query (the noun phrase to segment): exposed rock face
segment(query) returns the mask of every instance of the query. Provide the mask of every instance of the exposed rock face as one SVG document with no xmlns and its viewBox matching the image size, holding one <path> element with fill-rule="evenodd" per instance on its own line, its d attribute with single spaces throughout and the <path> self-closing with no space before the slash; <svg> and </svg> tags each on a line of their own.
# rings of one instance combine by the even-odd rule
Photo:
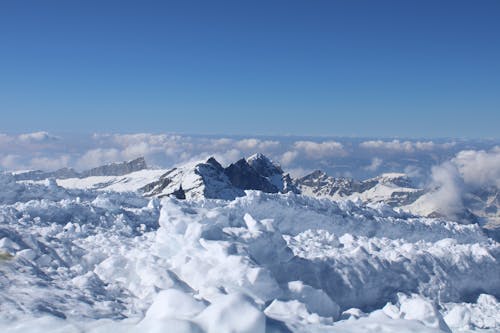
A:
<svg viewBox="0 0 500 333">
<path fill-rule="evenodd" d="M 263 177 L 267 179 L 269 183 L 273 185 L 279 192 L 284 193 L 291 192 L 296 193 L 300 193 L 300 192 L 293 183 L 293 181 L 289 174 L 285 174 L 280 166 L 274 163 L 268 158 L 264 155 L 259 153 L 254 155 L 253 155 L 246 160 L 249 165 L 259 174 Z"/>
<path fill-rule="evenodd" d="M 142 157 L 127 162 L 117 163 L 113 163 L 101 166 L 85 171 L 81 173 L 80 177 L 97 176 L 119 176 L 127 174 L 133 172 L 142 170 L 148 168 L 144 158 Z"/>
<path fill-rule="evenodd" d="M 40 180 L 52 178 L 60 179 L 77 178 L 85 178 L 91 176 L 119 176 L 148 168 L 144 158 L 141 157 L 136 159 L 119 163 L 113 163 L 97 167 L 80 173 L 71 168 L 64 168 L 47 172 L 39 170 L 31 171 L 15 174 L 14 176 L 16 180 Z"/>
<path fill-rule="evenodd" d="M 257 173 L 264 177 L 271 177 L 275 175 L 280 175 L 280 176 L 284 173 L 280 166 L 275 164 L 268 158 L 264 154 L 259 153 L 249 157 L 246 161 Z"/>
<path fill-rule="evenodd" d="M 284 193 L 286 193 L 291 192 L 296 194 L 300 194 L 300 190 L 295 185 L 293 180 L 289 174 L 285 174 L 282 178 L 283 184 L 283 188 L 281 192 Z"/>
<path fill-rule="evenodd" d="M 229 165 L 225 170 L 225 172 L 232 184 L 236 187 L 243 190 L 258 190 L 269 193 L 275 193 L 280 192 L 278 188 L 269 182 L 269 180 L 262 175 L 255 169 L 244 159 L 241 159 L 235 163 Z"/>
<path fill-rule="evenodd" d="M 29 171 L 21 173 L 14 174 L 14 178 L 17 180 L 42 180 L 50 178 L 63 179 L 80 177 L 80 174 L 71 168 L 63 168 L 58 170 L 54 171 L 47 172 L 39 170 Z"/>
<path fill-rule="evenodd" d="M 324 171 L 316 170 L 310 174 L 296 180 L 295 183 L 302 193 L 314 196 L 348 196 L 355 192 L 359 192 L 362 184 L 349 178 L 339 177 L 338 178 L 327 175 Z"/>
</svg>

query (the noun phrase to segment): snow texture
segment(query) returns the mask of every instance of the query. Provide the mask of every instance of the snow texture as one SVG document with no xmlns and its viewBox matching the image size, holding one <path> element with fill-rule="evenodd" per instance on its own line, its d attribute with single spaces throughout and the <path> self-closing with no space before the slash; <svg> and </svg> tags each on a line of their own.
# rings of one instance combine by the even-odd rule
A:
<svg viewBox="0 0 500 333">
<path fill-rule="evenodd" d="M 423 218 L 399 211 L 384 203 L 363 204 L 359 201 L 321 199 L 293 194 L 272 194 L 248 191 L 234 200 L 204 199 L 186 185 L 197 183 L 199 174 L 190 179 L 182 178 L 182 188 L 196 200 L 179 200 L 173 197 L 149 198 L 137 192 L 102 190 L 91 184 L 86 189 L 62 188 L 54 179 L 39 183 L 23 183 L 6 174 L 0 177 L 0 332 L 11 332 L 257 332 L 465 332 L 469 331 L 496 332 L 500 331 L 500 306 L 497 299 L 500 295 L 500 246 L 476 225 L 464 225 L 438 218 Z"/>
</svg>

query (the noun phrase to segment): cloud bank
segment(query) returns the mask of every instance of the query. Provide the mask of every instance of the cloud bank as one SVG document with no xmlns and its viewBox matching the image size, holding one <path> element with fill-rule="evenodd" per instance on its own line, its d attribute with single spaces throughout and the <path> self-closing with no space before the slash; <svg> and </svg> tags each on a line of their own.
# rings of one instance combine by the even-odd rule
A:
<svg viewBox="0 0 500 333">
<path fill-rule="evenodd" d="M 424 206 L 431 207 L 438 212 L 448 216 L 458 216 L 464 213 L 464 202 L 470 193 L 474 193 L 477 189 L 500 188 L 500 147 L 497 146 L 487 151 L 483 150 L 464 150 L 457 153 L 455 157 L 441 164 L 431 168 L 430 182 L 428 186 L 431 192 L 422 199 L 425 204 Z"/>
<path fill-rule="evenodd" d="M 214 155 L 223 165 L 258 152 L 265 154 L 296 176 L 302 175 L 315 169 L 321 169 L 335 176 L 351 176 L 361 179 L 371 177 L 383 172 L 408 172 L 417 177 L 429 177 L 432 172 L 431 167 L 453 159 L 466 183 L 479 182 L 483 184 L 489 181 L 498 181 L 498 171 L 492 168 L 498 164 L 497 157 L 490 156 L 492 148 L 500 142 L 462 142 L 458 140 L 404 140 L 394 139 L 384 140 L 375 138 L 362 140 L 349 138 L 272 137 L 203 136 L 162 133 L 134 133 L 130 134 L 114 133 L 100 133 L 85 135 L 57 135 L 43 131 L 13 135 L 0 133 L 0 168 L 4 170 L 33 169 L 50 170 L 65 167 L 72 167 L 78 170 L 82 170 L 108 163 L 129 160 L 144 156 L 149 165 L 157 167 L 168 168 L 192 161 L 202 160 Z M 478 172 L 482 173 L 479 179 L 474 175 Z"/>
</svg>

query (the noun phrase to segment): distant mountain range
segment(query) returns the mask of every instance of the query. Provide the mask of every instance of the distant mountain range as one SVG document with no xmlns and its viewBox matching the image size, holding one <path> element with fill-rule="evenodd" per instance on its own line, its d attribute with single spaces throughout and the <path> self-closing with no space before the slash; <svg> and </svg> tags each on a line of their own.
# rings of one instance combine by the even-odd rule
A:
<svg viewBox="0 0 500 333">
<path fill-rule="evenodd" d="M 82 172 L 78 172 L 71 168 L 64 168 L 49 172 L 38 170 L 23 172 L 14 174 L 14 178 L 17 180 L 41 180 L 51 178 L 61 179 L 78 178 L 84 178 L 94 176 L 119 176 L 131 173 L 140 170 L 147 169 L 147 165 L 143 156 L 142 157 L 129 161 L 118 163 L 112 163 L 87 170 Z"/>
<path fill-rule="evenodd" d="M 213 157 L 203 162 L 190 163 L 168 170 L 149 169 L 143 157 L 125 162 L 108 164 L 81 172 L 66 168 L 50 172 L 33 171 L 14 173 L 16 181 L 40 181 L 50 178 L 55 178 L 60 186 L 71 188 L 91 188 L 101 190 L 126 191 L 140 191 L 147 197 L 159 197 L 172 196 L 182 200 L 217 199 L 230 200 L 244 196 L 247 189 L 269 193 L 292 193 L 336 200 L 347 200 L 360 201 L 366 204 L 375 204 L 382 203 L 418 215 L 432 217 L 446 217 L 465 223 L 478 223 L 486 227 L 486 231 L 498 238 L 500 230 L 500 190 L 493 186 L 466 193 L 461 211 L 454 212 L 452 216 L 433 201 L 433 191 L 420 188 L 414 185 L 409 177 L 403 173 L 386 173 L 374 178 L 361 181 L 344 177 L 332 177 L 319 169 L 303 177 L 294 179 L 278 165 L 262 154 L 257 154 L 241 159 L 224 167 Z"/>
</svg>

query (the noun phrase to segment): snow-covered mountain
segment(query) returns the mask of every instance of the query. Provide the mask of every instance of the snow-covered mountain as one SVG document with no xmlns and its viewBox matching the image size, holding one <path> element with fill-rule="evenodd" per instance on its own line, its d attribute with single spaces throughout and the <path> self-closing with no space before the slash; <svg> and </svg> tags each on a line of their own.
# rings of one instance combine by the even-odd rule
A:
<svg viewBox="0 0 500 333">
<path fill-rule="evenodd" d="M 245 159 L 241 159 L 224 168 L 215 158 L 211 157 L 205 162 L 191 163 L 168 171 L 157 180 L 141 188 L 145 195 L 160 197 L 172 195 L 180 199 L 199 199 L 206 198 L 231 200 L 245 195 L 245 190 L 256 190 L 268 193 L 276 193 L 297 192 L 289 175 L 284 173 L 279 166 L 275 164 L 265 156 L 261 154 L 257 154 Z"/>
<path fill-rule="evenodd" d="M 149 196 L 162 197 L 171 195 L 179 199 L 200 199 L 207 198 L 231 200 L 237 197 L 244 195 L 244 191 L 234 186 L 226 174 L 224 168 L 212 157 L 205 162 L 188 164 L 181 167 L 171 169 L 165 173 L 156 181 L 150 183 L 141 188 L 145 196 Z"/>
<path fill-rule="evenodd" d="M 408 204 L 416 200 L 424 191 L 414 187 L 407 175 L 400 173 L 389 173 L 383 174 L 377 177 L 362 181 L 357 181 L 351 178 L 339 177 L 332 177 L 321 171 L 317 170 L 310 174 L 296 180 L 295 183 L 302 194 L 318 197 L 324 197 L 334 199 L 349 199 L 354 200 L 359 199 L 366 203 L 373 203 L 382 202 L 395 207 Z"/>
</svg>

